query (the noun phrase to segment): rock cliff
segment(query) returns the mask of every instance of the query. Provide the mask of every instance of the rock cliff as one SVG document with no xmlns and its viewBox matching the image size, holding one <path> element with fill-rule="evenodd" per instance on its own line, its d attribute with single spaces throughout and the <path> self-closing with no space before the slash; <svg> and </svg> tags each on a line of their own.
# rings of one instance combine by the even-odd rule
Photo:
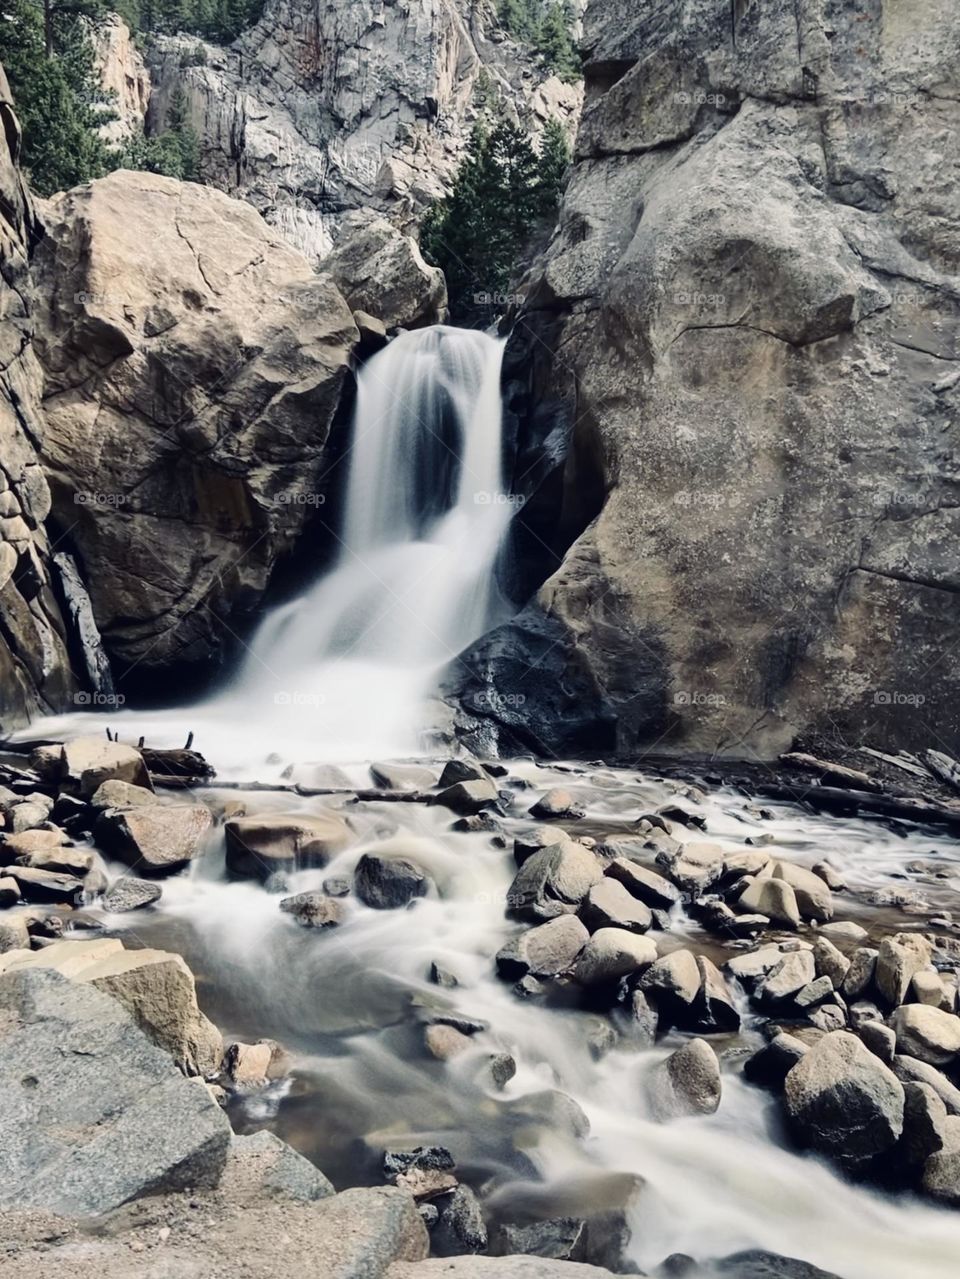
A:
<svg viewBox="0 0 960 1279">
<path fill-rule="evenodd" d="M 554 241 L 528 277 L 508 353 L 512 407 L 524 424 L 527 455 L 543 444 L 566 460 L 529 504 L 527 550 L 550 576 L 518 622 L 469 654 L 467 685 L 506 692 L 524 671 L 527 723 L 542 748 L 564 750 L 570 734 L 558 688 L 592 689 L 574 710 L 579 736 L 614 727 L 615 750 L 628 759 L 651 749 L 771 754 L 805 731 L 908 746 L 960 744 L 956 619 L 960 577 L 957 442 L 960 371 L 960 224 L 956 202 L 960 105 L 960 14 L 935 4 L 854 3 L 688 0 L 643 7 L 621 0 L 591 0 L 585 18 L 586 100 L 574 164 Z M 494 736 L 507 721 L 488 697 L 480 718 Z M 580 532 L 558 568 L 555 554 Z"/>
<path fill-rule="evenodd" d="M 247 611 L 255 609 L 275 567 L 326 500 L 331 465 L 325 451 L 358 333 L 340 289 L 273 233 L 253 209 L 212 189 L 150 174 L 121 171 L 53 199 L 45 209 L 46 232 L 34 258 L 36 346 L 45 376 L 43 457 L 53 497 L 52 519 L 76 547 L 104 641 L 119 678 L 136 681 L 159 668 L 207 668 L 219 658 Z"/>
<path fill-rule="evenodd" d="M 19 173 L 20 130 L 5 75 L 0 67 L 0 118 L 3 128 L 0 140 L 0 730 L 5 731 L 37 712 L 64 709 L 79 689 L 100 688 L 103 677 L 93 631 L 85 648 L 79 634 L 89 621 L 88 604 L 64 543 L 51 545 L 44 526 L 50 509 L 50 493 L 38 456 L 45 435 L 41 407 L 42 375 L 33 348 L 27 277 L 29 258 L 39 230 L 34 209 Z"/>
<path fill-rule="evenodd" d="M 314 261 L 332 249 L 343 212 L 363 208 L 390 214 L 399 225 L 440 195 L 456 169 L 483 102 L 498 96 L 505 109 L 537 132 L 549 117 L 562 120 L 572 131 L 579 108 L 580 89 L 544 75 L 532 53 L 505 37 L 496 22 L 494 5 L 483 0 L 268 0 L 261 20 L 226 50 L 187 35 L 154 37 L 148 56 L 153 85 L 148 117 L 150 129 L 162 129 L 175 94 L 183 92 L 189 117 L 201 141 L 200 179 L 250 203 L 294 245 Z"/>
</svg>

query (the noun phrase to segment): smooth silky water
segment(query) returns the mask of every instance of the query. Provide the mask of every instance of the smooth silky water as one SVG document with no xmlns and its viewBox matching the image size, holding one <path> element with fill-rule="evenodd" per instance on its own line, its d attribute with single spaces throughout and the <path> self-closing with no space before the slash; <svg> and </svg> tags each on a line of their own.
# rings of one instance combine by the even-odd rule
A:
<svg viewBox="0 0 960 1279">
<path fill-rule="evenodd" d="M 378 1152 L 391 1141 L 439 1143 L 452 1149 L 463 1176 L 483 1193 L 493 1215 L 521 1201 L 554 1216 L 620 1193 L 621 1180 L 644 1179 L 634 1212 L 633 1258 L 648 1269 L 675 1250 L 706 1258 L 756 1246 L 803 1258 L 849 1279 L 954 1279 L 960 1254 L 960 1215 L 847 1184 L 819 1160 L 789 1150 L 771 1097 L 741 1082 L 734 1039 L 715 1040 L 724 1063 L 723 1100 L 717 1115 L 656 1124 L 644 1112 L 642 1077 L 678 1040 L 643 1051 L 622 1047 L 595 1062 L 587 1046 L 592 1014 L 520 1001 L 494 976 L 492 957 L 516 927 L 503 916 L 513 857 L 482 834 L 453 833 L 448 811 L 413 803 L 346 804 L 358 841 L 323 870 L 291 875 L 289 892 L 318 888 L 328 875 L 349 874 L 365 850 L 405 855 L 429 871 L 437 891 L 406 910 L 375 913 L 351 899 L 345 924 L 319 934 L 298 927 L 260 886 L 225 881 L 221 836 L 189 873 L 166 881 L 160 908 L 130 916 L 104 916 L 105 924 L 133 944 L 165 945 L 182 953 L 197 974 L 201 1003 L 230 1037 L 276 1037 L 294 1054 L 290 1079 L 234 1103 L 233 1120 L 244 1131 L 267 1125 L 317 1162 L 339 1187 L 378 1181 Z M 156 745 L 180 745 L 188 727 L 222 777 L 273 781 L 286 767 L 336 761 L 355 786 L 369 786 L 367 760 L 418 754 L 422 707 L 448 660 L 499 617 L 493 569 L 512 509 L 502 493 L 499 379 L 502 344 L 484 335 L 438 328 L 401 335 L 360 373 L 340 560 L 310 591 L 266 618 L 231 686 L 202 705 L 160 713 L 59 717 L 30 728 L 52 737 L 113 728 Z M 808 866 L 827 854 L 851 887 L 838 913 L 882 931 L 911 925 L 897 909 L 863 905 L 868 894 L 903 895 L 905 865 L 919 859 L 939 870 L 910 880 L 921 907 L 945 906 L 960 889 L 958 844 L 919 833 L 899 834 L 878 823 L 812 817 L 785 805 L 761 823 L 741 795 L 719 788 L 704 804 L 711 839 L 739 847 L 748 835 L 770 834 L 789 857 Z M 512 764 L 509 831 L 519 828 L 539 789 L 562 783 L 587 806 L 582 832 L 612 838 L 676 790 L 632 771 Z M 486 1022 L 471 1051 L 444 1065 L 425 1056 L 420 1016 L 441 1006 Z M 590 1118 L 590 1135 L 581 1141 L 544 1115 L 543 1093 L 556 1088 L 576 1100 Z M 338 801 L 212 790 L 200 798 L 244 799 L 258 811 L 310 811 Z M 671 934 L 655 934 L 660 945 L 716 945 L 680 914 Z M 492 1052 L 513 1053 L 518 1074 L 498 1093 L 485 1070 Z M 456 975 L 460 987 L 444 992 L 426 980 L 433 960 Z M 760 1042 L 747 1006 L 741 1047 Z"/>
</svg>

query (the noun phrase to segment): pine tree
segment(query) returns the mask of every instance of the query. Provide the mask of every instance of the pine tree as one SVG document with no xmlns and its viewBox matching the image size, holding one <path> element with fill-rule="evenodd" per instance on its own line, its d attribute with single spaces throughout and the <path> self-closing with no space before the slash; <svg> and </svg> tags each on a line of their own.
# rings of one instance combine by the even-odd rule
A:
<svg viewBox="0 0 960 1279">
<path fill-rule="evenodd" d="M 539 164 L 541 209 L 544 214 L 548 214 L 555 210 L 559 203 L 571 157 L 570 149 L 562 126 L 556 119 L 550 119 L 545 126 L 541 142 Z"/>
<path fill-rule="evenodd" d="M 567 82 L 574 82 L 582 78 L 582 59 L 570 32 L 570 15 L 564 3 L 550 3 L 543 16 L 535 40 L 535 45 L 545 69 Z"/>
</svg>

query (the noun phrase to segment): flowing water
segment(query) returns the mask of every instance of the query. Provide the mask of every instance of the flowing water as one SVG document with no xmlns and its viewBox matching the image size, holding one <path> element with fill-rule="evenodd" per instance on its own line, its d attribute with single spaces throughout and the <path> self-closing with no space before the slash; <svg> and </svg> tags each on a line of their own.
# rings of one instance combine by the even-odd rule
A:
<svg viewBox="0 0 960 1279">
<path fill-rule="evenodd" d="M 379 1180 L 378 1155 L 385 1144 L 411 1140 L 448 1146 L 495 1221 L 523 1204 L 532 1215 L 572 1213 L 621 1197 L 642 1178 L 642 1189 L 631 1197 L 634 1261 L 650 1268 L 674 1250 L 705 1258 L 757 1246 L 804 1258 L 849 1279 L 948 1279 L 960 1254 L 960 1215 L 849 1185 L 818 1160 L 789 1149 L 770 1098 L 742 1082 L 737 1063 L 759 1038 L 746 1004 L 743 1036 L 715 1040 L 724 1070 L 723 1100 L 717 1115 L 657 1124 L 646 1113 L 642 1078 L 677 1040 L 639 1051 L 624 1041 L 597 1061 L 590 1049 L 597 1016 L 559 1003 L 520 1001 L 494 975 L 492 957 L 516 928 L 504 914 L 513 856 L 485 833 L 454 833 L 448 810 L 420 804 L 342 801 L 356 841 L 323 871 L 301 871 L 290 878 L 290 892 L 319 888 L 326 876 L 349 875 L 364 850 L 409 857 L 429 872 L 435 888 L 408 910 L 375 912 L 348 898 L 345 923 L 323 934 L 299 928 L 262 887 L 225 880 L 221 834 L 189 873 L 166 881 L 159 909 L 103 920 L 132 944 L 164 945 L 182 952 L 198 976 L 201 1003 L 230 1036 L 278 1038 L 294 1055 L 290 1079 L 234 1103 L 233 1118 L 242 1130 L 268 1125 L 323 1167 L 338 1187 Z M 421 706 L 446 662 L 498 615 L 493 567 L 512 508 L 502 493 L 498 341 L 439 327 L 401 336 L 366 366 L 360 378 L 339 562 L 312 589 L 265 620 L 233 685 L 203 706 L 156 715 L 127 712 L 108 720 L 126 738 L 146 733 L 151 744 L 180 744 L 188 727 L 222 776 L 271 781 L 288 765 L 335 760 L 354 787 L 371 784 L 365 760 L 416 753 Z M 702 804 L 711 839 L 739 848 L 747 837 L 772 837 L 785 856 L 808 865 L 827 854 L 851 885 L 839 914 L 875 929 L 920 927 L 960 891 L 958 843 L 863 822 L 816 818 L 782 805 L 764 822 L 736 792 L 715 789 Z M 639 816 L 674 795 L 675 785 L 631 772 L 528 764 L 511 764 L 506 835 L 530 823 L 525 813 L 541 788 L 562 782 L 588 809 L 578 831 L 607 839 L 629 831 Z M 486 1023 L 469 1052 L 444 1065 L 424 1052 L 422 1018 L 439 1007 Z M 243 800 L 250 812 L 312 811 L 337 802 L 270 792 L 210 792 L 199 798 Z M 660 949 L 688 943 L 726 953 L 678 909 Z M 75 716 L 44 723 L 45 735 L 99 730 L 100 718 Z M 512 1053 L 518 1073 L 498 1092 L 489 1075 L 490 1055 Z M 588 1136 L 572 1135 L 569 1105 L 556 1092 L 572 1097 L 590 1120 Z M 427 980 L 434 961 L 457 976 L 458 988 L 443 991 Z"/>
</svg>

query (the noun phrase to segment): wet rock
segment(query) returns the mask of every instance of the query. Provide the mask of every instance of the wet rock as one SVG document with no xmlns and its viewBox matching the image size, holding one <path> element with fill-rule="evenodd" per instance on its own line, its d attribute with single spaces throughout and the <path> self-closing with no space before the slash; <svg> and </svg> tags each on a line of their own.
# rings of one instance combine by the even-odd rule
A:
<svg viewBox="0 0 960 1279">
<path fill-rule="evenodd" d="M 132 747 L 100 737 L 80 737 L 64 744 L 61 751 L 60 786 L 66 792 L 89 800 L 105 780 L 118 780 L 151 790 L 152 786 L 147 769 L 140 752 Z"/>
<path fill-rule="evenodd" d="M 581 953 L 574 970 L 574 979 L 584 987 L 616 981 L 623 977 L 631 975 L 653 963 L 657 956 L 656 946 L 648 938 L 616 928 L 604 928 L 593 934 Z"/>
<path fill-rule="evenodd" d="M 865 1170 L 876 1157 L 893 1148 L 903 1128 L 904 1090 L 897 1077 L 852 1034 L 838 1030 L 820 1039 L 787 1075 L 784 1086 L 784 1106 L 790 1126 L 799 1142 L 838 1161 L 849 1173 Z"/>
<path fill-rule="evenodd" d="M 763 914 L 775 923 L 791 928 L 799 928 L 801 920 L 800 910 L 793 887 L 781 879 L 768 878 L 752 880 L 736 902 L 737 908 L 746 912 Z"/>
<path fill-rule="evenodd" d="M 718 845 L 704 842 L 691 842 L 682 845 L 675 853 L 664 849 L 656 855 L 656 863 L 674 883 L 684 892 L 700 895 L 721 877 L 723 872 L 724 856 L 723 851 Z"/>
<path fill-rule="evenodd" d="M 878 951 L 869 947 L 861 947 L 854 951 L 848 970 L 844 977 L 840 988 L 844 998 L 850 1001 L 859 999 L 874 988 Z"/>
<path fill-rule="evenodd" d="M 345 909 L 342 902 L 321 892 L 306 892 L 282 899 L 279 904 L 280 909 L 291 916 L 302 928 L 321 929 L 337 926 L 342 923 L 345 916 Z"/>
<path fill-rule="evenodd" d="M 212 825 L 212 815 L 204 804 L 157 804 L 124 809 L 105 809 L 95 822 L 94 833 L 97 844 L 108 854 L 143 874 L 160 875 L 178 872 L 203 853 L 207 835 Z"/>
<path fill-rule="evenodd" d="M 585 811 L 582 805 L 578 804 L 570 792 L 561 788 L 553 788 L 540 797 L 529 809 L 530 815 L 538 819 L 578 819 L 583 817 Z"/>
<path fill-rule="evenodd" d="M 899 933 L 889 937 L 884 938 L 880 945 L 877 957 L 875 977 L 876 986 L 883 998 L 889 1005 L 896 1006 L 904 1001 L 915 973 L 930 966 L 931 948 L 929 943 L 923 936 L 913 933 Z"/>
<path fill-rule="evenodd" d="M 655 1001 L 664 1023 L 685 1025 L 693 1019 L 693 1009 L 701 986 L 701 974 L 695 957 L 690 950 L 678 949 L 658 959 L 647 968 L 640 979 L 639 986 L 647 996 Z"/>
<path fill-rule="evenodd" d="M 441 789 L 445 789 L 459 782 L 478 781 L 486 781 L 491 779 L 483 766 L 478 761 L 467 758 L 459 758 L 447 761 L 440 776 L 438 784 Z"/>
<path fill-rule="evenodd" d="M 21 835 L 29 832 L 39 827 L 48 820 L 52 806 L 45 796 L 38 801 L 28 798 L 21 801 L 7 806 L 7 824 L 10 831 L 15 835 Z"/>
<path fill-rule="evenodd" d="M 910 1168 L 922 1168 L 931 1154 L 943 1148 L 949 1132 L 947 1125 L 948 1112 L 943 1102 L 929 1085 L 915 1082 L 904 1083 L 905 1104 L 903 1133 L 898 1153 Z"/>
<path fill-rule="evenodd" d="M 852 921 L 834 921 L 821 926 L 820 933 L 828 937 L 835 942 L 846 942 L 855 943 L 860 942 L 867 938 L 868 934 L 866 929 Z"/>
<path fill-rule="evenodd" d="M 737 880 L 746 875 L 751 877 L 764 870 L 772 860 L 770 854 L 750 847 L 733 852 L 726 852 L 724 859 L 723 874 L 724 880 Z"/>
<path fill-rule="evenodd" d="M 653 1116 L 661 1121 L 689 1115 L 714 1113 L 719 1107 L 721 1095 L 721 1083 L 719 1065 L 715 1052 L 705 1039 L 693 1039 L 656 1066 L 647 1081 L 648 1100 Z"/>
<path fill-rule="evenodd" d="M 530 857 L 545 848 L 557 847 L 572 842 L 570 836 L 561 828 L 546 826 L 540 826 L 514 837 L 514 858 L 518 867 L 522 867 Z"/>
<path fill-rule="evenodd" d="M 16 951 L 27 950 L 30 945 L 30 937 L 25 916 L 22 912 L 0 918 L 0 956 Z"/>
<path fill-rule="evenodd" d="M 894 1061 L 896 1046 L 896 1036 L 893 1030 L 879 1021 L 870 1020 L 865 1022 L 858 1028 L 857 1032 L 865 1046 L 879 1058 L 885 1065 L 892 1066 Z"/>
<path fill-rule="evenodd" d="M 943 1145 L 941 1149 L 930 1155 L 925 1164 L 921 1181 L 921 1187 L 925 1194 L 942 1204 L 953 1207 L 960 1207 L 960 1118 L 951 1115 L 943 1122 Z"/>
<path fill-rule="evenodd" d="M 585 1138 L 590 1133 L 590 1123 L 585 1113 L 575 1100 L 560 1090 L 547 1089 L 541 1092 L 525 1094 L 504 1104 L 504 1110 L 523 1126 L 530 1124 L 553 1132 L 564 1133 L 575 1139 Z"/>
<path fill-rule="evenodd" d="M 95 855 L 91 852 L 83 849 L 62 846 L 42 848 L 19 856 L 16 860 L 17 865 L 27 869 L 44 870 L 70 875 L 85 881 L 85 886 L 89 887 L 87 879 L 95 869 Z"/>
<path fill-rule="evenodd" d="M 223 1055 L 221 1075 L 233 1088 L 262 1087 L 267 1083 L 284 1077 L 289 1071 L 289 1058 L 285 1050 L 273 1039 L 262 1039 L 253 1044 L 248 1044 L 238 1041 L 230 1044 Z"/>
<path fill-rule="evenodd" d="M 438 1146 L 418 1146 L 409 1150 L 392 1148 L 384 1151 L 382 1159 L 382 1168 L 384 1175 L 388 1180 L 393 1181 L 401 1174 L 415 1168 L 430 1170 L 451 1172 L 455 1167 L 455 1161 L 449 1149 Z"/>
<path fill-rule="evenodd" d="M 224 825 L 227 871 L 232 878 L 253 878 L 263 882 L 275 871 L 289 871 L 303 867 L 324 866 L 336 854 L 348 846 L 352 839 L 350 828 L 338 813 L 324 812 L 305 815 L 267 815 L 230 818 Z"/>
<path fill-rule="evenodd" d="M 777 1005 L 793 999 L 804 987 L 814 980 L 815 974 L 814 958 L 811 951 L 801 950 L 783 954 L 778 962 L 760 982 L 756 989 L 756 995 L 763 1003 Z"/>
<path fill-rule="evenodd" d="M 0 909 L 6 909 L 16 904 L 21 900 L 21 892 L 16 880 L 8 876 L 0 877 Z"/>
<path fill-rule="evenodd" d="M 384 762 L 377 762 L 370 765 L 370 773 L 375 785 L 386 789 L 409 792 L 428 790 L 436 783 L 437 777 L 435 771 L 421 766 Z"/>
<path fill-rule="evenodd" d="M 583 1256 L 586 1246 L 587 1223 L 584 1219 L 573 1217 L 559 1217 L 542 1221 L 524 1222 L 502 1222 L 492 1231 L 489 1243 L 491 1255 L 499 1257 L 509 1257 L 513 1255 L 533 1256 L 562 1261 L 578 1260 Z"/>
<path fill-rule="evenodd" d="M 79 838 L 91 832 L 96 815 L 92 805 L 76 797 L 61 794 L 57 799 L 48 818 L 73 838 Z M 148 796 L 153 799 L 152 793 L 145 791 Z"/>
<path fill-rule="evenodd" d="M 111 808 L 122 809 L 147 805 L 156 805 L 157 797 L 153 791 L 144 786 L 117 779 L 109 779 L 100 785 L 89 800 L 89 807 L 98 811 Z"/>
<path fill-rule="evenodd" d="M 527 931 L 512 939 L 497 953 L 496 962 L 498 975 L 505 980 L 515 981 L 529 974 L 538 977 L 552 977 L 571 968 L 591 935 L 577 916 L 563 915 Z"/>
<path fill-rule="evenodd" d="M 817 937 L 814 943 L 813 953 L 817 977 L 828 976 L 834 987 L 839 990 L 852 963 L 827 937 Z"/>
<path fill-rule="evenodd" d="M 162 895 L 162 887 L 154 882 L 137 879 L 129 876 L 124 876 L 114 882 L 103 898 L 103 907 L 113 913 L 125 913 L 148 907 L 160 899 Z"/>
<path fill-rule="evenodd" d="M 444 1062 L 451 1060 L 471 1047 L 470 1037 L 450 1025 L 442 1024 L 427 1025 L 424 1034 L 425 1045 L 432 1056 L 438 1060 Z"/>
<path fill-rule="evenodd" d="M 0 1111 L 0 1146 L 6 1152 L 0 1206 L 37 1207 L 71 1216 L 104 1213 L 144 1194 L 215 1187 L 223 1172 L 232 1136 L 228 1119 L 205 1089 L 183 1078 L 167 1054 L 150 1042 L 120 1003 L 88 985 L 76 986 L 55 971 L 34 969 L 8 973 L 0 981 L 0 1079 L 5 1104 Z M 34 1139 L 24 1143 L 22 1133 L 30 1131 Z M 78 1050 L 64 1054 L 66 1043 Z"/>
<path fill-rule="evenodd" d="M 407 859 L 385 857 L 369 853 L 362 856 L 354 872 L 354 890 L 357 896 L 365 905 L 378 910 L 402 908 L 413 901 L 427 895 L 431 881 L 422 869 Z"/>
<path fill-rule="evenodd" d="M 960 1056 L 960 1017 L 937 1008 L 922 1004 L 909 1004 L 897 1008 L 890 1017 L 889 1024 L 896 1034 L 897 1053 L 915 1058 L 933 1066 L 947 1066 Z"/>
<path fill-rule="evenodd" d="M 693 827 L 702 830 L 706 830 L 706 821 L 703 816 L 682 805 L 674 803 L 669 803 L 659 807 L 657 815 L 668 822 L 674 822 L 688 828 Z"/>
<path fill-rule="evenodd" d="M 408 1193 L 421 1205 L 455 1189 L 458 1183 L 456 1178 L 452 1173 L 433 1168 L 415 1166 L 397 1174 L 393 1183 Z M 439 1218 L 439 1210 L 432 1204 L 432 1220 L 431 1230 Z"/>
<path fill-rule="evenodd" d="M 619 1036 L 615 1028 L 607 1018 L 601 1017 L 595 1017 L 589 1022 L 585 1034 L 585 1041 L 591 1058 L 595 1061 L 600 1061 L 618 1046 Z"/>
<path fill-rule="evenodd" d="M 458 782 L 442 790 L 435 798 L 434 802 L 445 807 L 462 816 L 475 814 L 498 803 L 499 793 L 495 784 L 489 779 Z"/>
<path fill-rule="evenodd" d="M 667 879 L 628 859 L 617 857 L 608 863 L 604 870 L 604 874 L 622 884 L 632 895 L 649 907 L 655 909 L 670 910 L 681 898 L 681 894 L 677 887 Z"/>
<path fill-rule="evenodd" d="M 0 864 L 9 865 L 21 858 L 39 852 L 55 850 L 62 847 L 66 841 L 62 830 L 49 826 L 31 829 L 18 834 L 3 834 L 0 838 Z"/>
<path fill-rule="evenodd" d="M 655 1044 L 659 1021 L 657 1009 L 640 988 L 633 990 L 630 1000 L 631 1021 L 630 1025 L 631 1037 L 641 1047 L 648 1047 Z"/>
<path fill-rule="evenodd" d="M 605 927 L 615 927 L 638 933 L 646 932 L 651 926 L 653 919 L 650 909 L 635 897 L 617 880 L 604 877 L 590 888 L 579 909 L 579 916 L 592 932 Z"/>
<path fill-rule="evenodd" d="M 332 1195 L 336 1192 L 329 1180 L 308 1160 L 268 1130 L 262 1130 L 249 1136 L 233 1136 L 219 1189 L 231 1200 L 257 1201 L 276 1197 L 312 1202 Z"/>
<path fill-rule="evenodd" d="M 460 983 L 454 974 L 435 961 L 432 961 L 428 973 L 428 978 L 430 982 L 444 989 L 454 989 L 458 987 Z"/>
<path fill-rule="evenodd" d="M 502 1090 L 511 1079 L 516 1075 L 517 1067 L 516 1061 L 510 1053 L 499 1053 L 491 1056 L 487 1065 L 494 1087 L 498 1090 Z"/>
<path fill-rule="evenodd" d="M 592 886 L 602 880 L 602 870 L 598 859 L 593 852 L 570 840 L 561 845 L 544 848 L 529 857 L 520 868 L 508 892 L 508 909 L 511 914 L 537 921 L 552 918 L 565 913 L 574 913 Z"/>
<path fill-rule="evenodd" d="M 481 1252 L 487 1248 L 488 1236 L 479 1202 L 473 1191 L 467 1185 L 460 1185 L 450 1193 L 437 1202 L 439 1216 L 431 1235 L 431 1250 L 438 1258 Z"/>
<path fill-rule="evenodd" d="M 825 1003 L 814 1009 L 807 1018 L 810 1024 L 826 1033 L 846 1029 L 846 1017 L 843 1009 L 838 1006 Z"/>
<path fill-rule="evenodd" d="M 343 898 L 350 894 L 352 885 L 350 879 L 345 876 L 333 876 L 323 880 L 323 892 L 328 896 L 334 898 Z"/>
<path fill-rule="evenodd" d="M 794 1036 L 781 1032 L 744 1062 L 744 1076 L 749 1082 L 777 1089 L 781 1088 L 788 1073 L 799 1061 L 808 1050 L 808 1046 Z"/>
<path fill-rule="evenodd" d="M 8 875 L 14 878 L 25 901 L 35 903 L 55 903 L 72 904 L 81 902 L 83 894 L 83 884 L 81 880 L 71 875 L 51 871 L 14 866 L 8 868 Z"/>
<path fill-rule="evenodd" d="M 828 922 L 832 918 L 834 909 L 831 891 L 822 879 L 811 871 L 786 861 L 778 860 L 774 865 L 774 877 L 787 883 L 793 888 L 795 897 L 801 916 L 823 922 Z"/>
<path fill-rule="evenodd" d="M 735 956 L 726 962 L 724 967 L 729 974 L 735 978 L 749 991 L 754 989 L 781 961 L 783 953 L 777 945 L 769 945 Z"/>
<path fill-rule="evenodd" d="M 835 892 L 844 891 L 846 884 L 843 877 L 829 862 L 821 861 L 813 864 L 812 872 L 825 882 L 830 890 Z"/>
</svg>

